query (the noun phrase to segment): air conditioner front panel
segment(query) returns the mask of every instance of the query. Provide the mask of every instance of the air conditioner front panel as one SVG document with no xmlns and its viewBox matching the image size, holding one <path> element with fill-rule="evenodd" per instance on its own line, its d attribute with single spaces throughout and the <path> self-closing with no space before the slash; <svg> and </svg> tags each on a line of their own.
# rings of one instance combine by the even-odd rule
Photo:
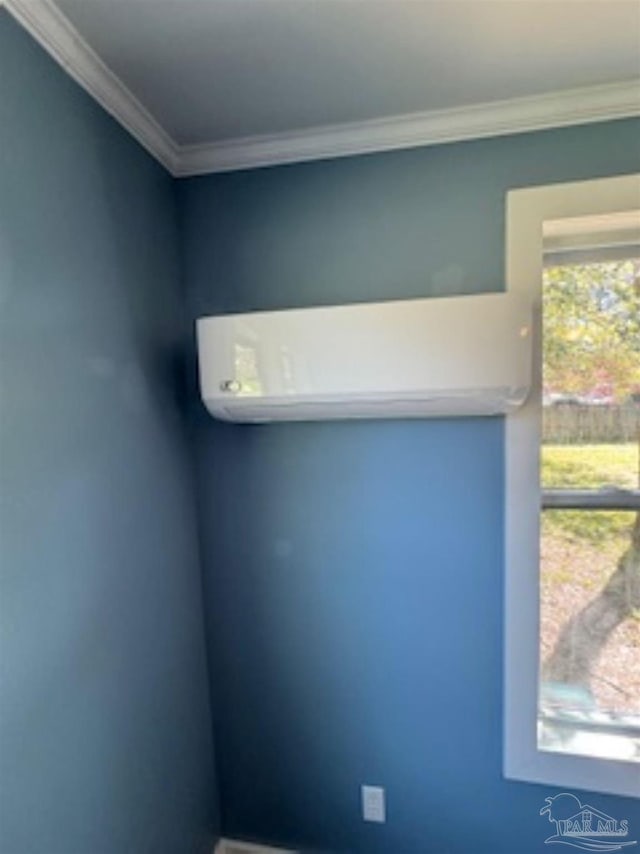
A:
<svg viewBox="0 0 640 854">
<path fill-rule="evenodd" d="M 373 417 L 429 417 L 447 415 L 495 414 L 508 411 L 523 401 L 529 385 L 530 361 L 530 317 L 527 308 L 510 294 L 486 294 L 482 296 L 426 299 L 200 318 L 197 326 L 201 391 L 204 402 L 215 417 L 241 421 Z"/>
</svg>

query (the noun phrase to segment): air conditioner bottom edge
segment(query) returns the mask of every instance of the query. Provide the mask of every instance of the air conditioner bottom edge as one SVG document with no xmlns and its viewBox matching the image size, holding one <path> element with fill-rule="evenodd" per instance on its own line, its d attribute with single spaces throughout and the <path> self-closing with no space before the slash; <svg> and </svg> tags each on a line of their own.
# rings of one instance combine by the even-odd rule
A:
<svg viewBox="0 0 640 854">
<path fill-rule="evenodd" d="M 221 838 L 216 845 L 212 854 L 301 854 L 298 851 L 265 845 L 226 838 Z"/>
</svg>

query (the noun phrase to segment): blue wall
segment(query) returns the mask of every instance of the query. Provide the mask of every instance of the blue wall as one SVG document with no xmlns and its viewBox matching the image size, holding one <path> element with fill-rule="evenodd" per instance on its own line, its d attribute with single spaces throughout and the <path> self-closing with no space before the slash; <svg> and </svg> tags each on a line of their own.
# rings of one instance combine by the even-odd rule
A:
<svg viewBox="0 0 640 854">
<path fill-rule="evenodd" d="M 191 401 L 198 457 L 200 510 L 212 679 L 216 686 L 215 721 L 224 833 L 332 851 L 483 854 L 541 852 L 550 826 L 537 812 L 552 789 L 502 780 L 503 422 L 499 419 L 232 426 L 216 423 L 206 415 L 192 386 Z M 400 152 L 192 179 L 179 183 L 189 310 L 191 315 L 499 289 L 503 288 L 505 192 L 510 188 L 637 171 L 640 160 L 640 122 L 618 122 Z M 360 819 L 359 786 L 363 781 L 387 787 L 388 821 L 384 826 L 365 825 Z M 640 828 L 640 802 L 592 795 L 591 802 Z"/>
<path fill-rule="evenodd" d="M 6 854 L 181 854 L 210 851 L 217 824 L 191 464 L 182 412 L 182 343 L 185 329 L 179 282 L 174 187 L 168 175 L 7 16 L 0 11 L 0 617 L 1 636 L 0 851 Z"/>
</svg>

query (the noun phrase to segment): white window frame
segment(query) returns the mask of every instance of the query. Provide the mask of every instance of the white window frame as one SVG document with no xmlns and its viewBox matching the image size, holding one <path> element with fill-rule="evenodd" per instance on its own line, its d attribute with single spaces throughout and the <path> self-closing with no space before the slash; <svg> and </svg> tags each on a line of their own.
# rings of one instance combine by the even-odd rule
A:
<svg viewBox="0 0 640 854">
<path fill-rule="evenodd" d="M 533 305 L 534 321 L 533 345 L 534 349 L 532 390 L 528 401 L 521 409 L 506 418 L 505 455 L 505 542 L 504 729 L 504 776 L 512 779 L 640 798 L 640 763 L 578 756 L 539 750 L 537 746 L 537 711 L 539 658 L 540 498 L 540 455 L 542 400 L 541 389 L 541 292 L 543 268 L 543 223 L 547 220 L 606 214 L 640 208 L 640 178 L 639 174 L 604 179 L 513 190 L 507 194 L 506 268 L 507 290 L 525 295 Z"/>
</svg>

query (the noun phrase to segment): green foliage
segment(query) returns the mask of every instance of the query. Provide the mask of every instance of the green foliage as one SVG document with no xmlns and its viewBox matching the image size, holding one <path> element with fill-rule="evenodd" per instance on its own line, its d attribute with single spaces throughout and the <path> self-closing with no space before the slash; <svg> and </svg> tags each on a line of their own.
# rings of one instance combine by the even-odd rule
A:
<svg viewBox="0 0 640 854">
<path fill-rule="evenodd" d="M 544 273 L 543 290 L 544 333 L 543 340 L 544 382 L 546 389 L 567 394 L 586 395 L 600 382 L 612 383 L 616 400 L 622 401 L 640 386 L 640 263 L 637 259 L 621 262 L 608 262 L 547 268 Z"/>
</svg>

